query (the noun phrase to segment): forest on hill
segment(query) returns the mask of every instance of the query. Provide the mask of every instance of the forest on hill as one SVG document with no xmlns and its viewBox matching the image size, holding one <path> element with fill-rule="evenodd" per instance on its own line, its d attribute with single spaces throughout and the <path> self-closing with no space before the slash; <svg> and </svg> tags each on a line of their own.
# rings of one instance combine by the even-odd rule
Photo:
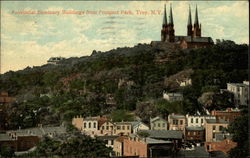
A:
<svg viewBox="0 0 250 158">
<path fill-rule="evenodd" d="M 16 101 L 11 104 L 7 109 L 6 119 L 8 123 L 8 128 L 13 129 L 37 126 L 39 124 L 59 124 L 63 121 L 70 122 L 73 117 L 79 115 L 85 116 L 110 115 L 114 120 L 125 119 L 133 119 L 134 114 L 141 117 L 143 121 L 147 123 L 149 116 L 155 116 L 160 114 L 164 116 L 171 112 L 186 114 L 193 114 L 198 111 L 202 114 L 204 107 L 211 109 L 223 109 L 232 105 L 229 99 L 230 95 L 219 93 L 219 89 L 226 89 L 226 83 L 233 82 L 241 82 L 248 79 L 248 45 L 240 45 L 236 44 L 232 41 L 223 41 L 210 48 L 186 49 L 182 49 L 174 45 L 159 45 L 153 46 L 149 44 L 139 44 L 131 48 L 126 47 L 114 49 L 106 52 L 93 51 L 92 55 L 78 58 L 71 58 L 61 61 L 59 65 L 45 65 L 38 67 L 28 68 L 15 72 L 11 71 L 1 75 L 0 82 L 0 90 L 8 91 L 10 96 L 16 97 Z M 184 101 L 178 102 L 169 102 L 161 98 L 163 91 L 172 92 L 181 92 L 184 96 Z M 181 80 L 187 77 L 192 78 L 192 86 L 181 87 L 174 84 L 175 80 Z M 209 91 L 213 96 L 212 104 L 209 104 L 201 97 Z"/>
</svg>

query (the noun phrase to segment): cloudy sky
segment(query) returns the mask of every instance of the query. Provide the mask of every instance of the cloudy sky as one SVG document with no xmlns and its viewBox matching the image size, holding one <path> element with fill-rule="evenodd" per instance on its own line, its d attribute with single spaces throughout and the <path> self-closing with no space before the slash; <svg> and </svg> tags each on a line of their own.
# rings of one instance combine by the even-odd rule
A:
<svg viewBox="0 0 250 158">
<path fill-rule="evenodd" d="M 86 1 L 75 1 L 71 2 L 67 1 L 43 1 L 38 2 L 32 1 L 13 2 L 1 1 L 1 73 L 11 70 L 19 70 L 29 66 L 31 67 L 45 64 L 50 57 L 59 56 L 66 57 L 90 55 L 93 50 L 107 51 L 114 48 L 127 46 L 131 47 L 139 43 L 149 43 L 153 40 L 159 40 L 162 21 L 162 16 L 164 4 L 167 3 L 167 11 L 169 14 L 169 4 L 172 2 L 175 31 L 175 35 L 186 35 L 186 28 L 188 12 L 188 5 L 190 5 L 192 10 L 192 19 L 194 22 L 194 17 L 195 5 L 198 4 L 199 20 L 202 25 L 202 36 L 211 36 L 214 40 L 219 39 L 226 39 L 233 40 L 237 43 L 249 43 L 248 1 L 183 1 L 179 2 L 175 1 L 171 2 L 157 1 Z"/>
</svg>

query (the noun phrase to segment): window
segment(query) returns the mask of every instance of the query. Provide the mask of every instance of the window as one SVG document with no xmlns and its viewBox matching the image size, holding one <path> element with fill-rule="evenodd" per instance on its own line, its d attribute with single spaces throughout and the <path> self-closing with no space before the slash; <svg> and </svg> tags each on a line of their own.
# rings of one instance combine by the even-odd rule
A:
<svg viewBox="0 0 250 158">
<path fill-rule="evenodd" d="M 91 128 L 91 122 L 89 122 L 89 128 Z"/>
<path fill-rule="evenodd" d="M 125 126 L 123 124 L 122 129 L 123 130 L 125 130 Z"/>
<path fill-rule="evenodd" d="M 130 126 L 128 124 L 127 129 L 128 130 L 130 130 Z"/>
<path fill-rule="evenodd" d="M 165 127 L 165 123 L 162 123 L 162 127 Z"/>
<path fill-rule="evenodd" d="M 102 127 L 103 131 L 105 127 L 103 125 Z"/>
<path fill-rule="evenodd" d="M 106 126 L 106 130 L 109 130 L 109 126 Z"/>
<path fill-rule="evenodd" d="M 161 123 L 158 123 L 158 127 L 161 127 L 160 124 Z"/>
<path fill-rule="evenodd" d="M 193 118 L 191 118 L 191 123 L 193 123 Z"/>
<path fill-rule="evenodd" d="M 198 123 L 198 118 L 196 118 L 196 123 Z"/>
<path fill-rule="evenodd" d="M 201 123 L 203 123 L 203 118 L 201 118 Z"/>
<path fill-rule="evenodd" d="M 115 144 L 114 143 L 114 140 L 111 140 L 111 145 Z"/>
<path fill-rule="evenodd" d="M 223 126 L 219 126 L 219 130 L 222 131 L 223 130 Z"/>
<path fill-rule="evenodd" d="M 122 128 L 119 126 L 117 126 L 117 130 L 120 130 Z"/>
<path fill-rule="evenodd" d="M 84 128 L 86 128 L 86 121 L 84 124 Z"/>
<path fill-rule="evenodd" d="M 154 122 L 153 127 L 156 127 L 156 124 Z"/>
<path fill-rule="evenodd" d="M 213 133 L 213 140 L 215 137 L 215 133 Z"/>
<path fill-rule="evenodd" d="M 183 123 L 183 120 L 180 120 L 180 125 L 184 124 Z"/>
<path fill-rule="evenodd" d="M 173 120 L 173 124 L 176 125 L 178 125 L 178 120 Z"/>
<path fill-rule="evenodd" d="M 213 130 L 216 130 L 216 126 L 213 126 Z"/>
<path fill-rule="evenodd" d="M 193 132 L 193 135 L 196 135 L 196 132 Z"/>
<path fill-rule="evenodd" d="M 96 128 L 96 122 L 94 122 L 94 128 Z"/>
</svg>

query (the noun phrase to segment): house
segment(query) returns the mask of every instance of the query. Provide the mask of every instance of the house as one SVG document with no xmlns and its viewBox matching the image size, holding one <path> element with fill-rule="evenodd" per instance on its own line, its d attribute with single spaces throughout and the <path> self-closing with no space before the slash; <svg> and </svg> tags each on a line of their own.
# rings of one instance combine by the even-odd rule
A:
<svg viewBox="0 0 250 158">
<path fill-rule="evenodd" d="M 99 128 L 99 131 L 97 135 L 100 136 L 106 136 L 104 135 L 109 136 L 116 135 L 116 131 L 115 129 L 116 125 L 112 122 L 109 120 L 107 120 L 101 124 Z"/>
<path fill-rule="evenodd" d="M 215 134 L 215 140 L 211 142 L 206 142 L 205 145 L 206 149 L 208 152 L 221 151 L 225 153 L 226 155 L 228 151 L 237 146 L 237 143 L 232 141 L 231 135 L 227 134 L 218 133 L 220 134 Z"/>
<path fill-rule="evenodd" d="M 142 138 L 136 135 L 132 135 L 128 137 L 130 138 L 124 140 L 124 156 L 138 156 L 143 158 L 148 157 L 165 157 L 172 156 L 173 154 L 174 145 L 172 141 L 161 140 L 148 137 L 144 138 Z"/>
<path fill-rule="evenodd" d="M 28 134 L 22 135 L 18 135 L 15 133 L 2 133 L 4 134 L 0 134 L 0 149 L 1 149 L 5 146 L 12 148 L 10 149 L 16 152 L 22 151 L 26 151 L 37 145 L 40 141 L 40 138 L 37 136 L 32 135 Z"/>
<path fill-rule="evenodd" d="M 176 114 L 173 113 L 169 115 L 168 118 L 169 130 L 184 130 L 186 125 L 186 117 L 184 115 Z"/>
<path fill-rule="evenodd" d="M 154 118 L 150 118 L 150 129 L 153 130 L 167 130 L 168 129 L 167 126 L 167 121 L 164 119 L 158 116 Z"/>
<path fill-rule="evenodd" d="M 115 154 L 115 156 L 123 156 L 124 154 L 124 140 L 129 138 L 127 137 L 129 136 L 121 136 L 117 137 L 114 141 L 114 143 L 113 150 Z"/>
<path fill-rule="evenodd" d="M 175 151 L 179 151 L 181 147 L 183 139 L 183 131 L 173 130 L 141 130 L 141 132 L 149 133 L 148 134 L 149 136 L 147 137 L 159 140 L 164 140 L 171 141 L 174 145 L 174 149 Z"/>
<path fill-rule="evenodd" d="M 191 78 L 186 78 L 180 81 L 177 80 L 177 84 L 178 83 L 180 87 L 184 87 L 187 86 L 192 85 L 192 81 Z"/>
<path fill-rule="evenodd" d="M 241 105 L 248 105 L 249 103 L 249 81 L 243 81 L 243 83 L 227 83 L 227 89 L 228 91 L 233 93 L 234 95 L 234 102 L 236 106 L 237 107 Z"/>
<path fill-rule="evenodd" d="M 205 131 L 204 127 L 194 126 L 190 127 L 186 126 L 188 127 L 185 127 L 185 141 L 194 142 L 201 143 L 199 142 L 204 142 L 205 140 Z"/>
<path fill-rule="evenodd" d="M 52 64 L 56 65 L 61 61 L 65 59 L 64 57 L 51 57 L 47 62 L 47 64 Z"/>
<path fill-rule="evenodd" d="M 132 128 L 132 133 L 134 134 L 138 132 L 140 130 L 149 130 L 149 126 L 144 123 L 140 121 L 133 121 L 135 122 L 131 122 Z"/>
<path fill-rule="evenodd" d="M 183 101 L 183 94 L 179 93 L 171 93 L 163 92 L 163 98 L 169 101 L 170 102 L 179 101 Z"/>
<path fill-rule="evenodd" d="M 132 131 L 132 126 L 131 122 L 127 122 L 121 121 L 123 122 L 115 122 L 114 134 L 119 135 L 130 135 Z"/>
<path fill-rule="evenodd" d="M 83 117 L 81 116 L 77 116 L 73 118 L 72 121 L 72 125 L 78 129 L 78 130 L 82 131 L 83 127 Z"/>
<path fill-rule="evenodd" d="M 228 121 L 216 119 L 208 119 L 206 120 L 205 129 L 206 137 L 205 137 L 206 142 L 213 142 L 215 139 L 215 135 L 221 133 L 222 133 L 226 130 L 223 130 L 228 127 L 229 123 Z"/>
<path fill-rule="evenodd" d="M 61 135 L 66 133 L 66 129 L 64 126 L 44 127 L 40 126 L 42 127 L 37 127 L 24 129 L 14 130 L 10 130 L 5 133 L 0 134 L 0 149 L 4 146 L 10 147 L 13 151 L 26 151 L 35 146 L 41 141 L 41 138 L 45 136 L 54 137 L 58 135 Z"/>
<path fill-rule="evenodd" d="M 211 111 L 211 115 L 216 117 L 218 119 L 222 119 L 228 121 L 229 123 L 234 121 L 235 119 L 236 118 L 240 116 L 241 114 L 240 110 L 236 108 L 236 109 L 229 108 L 223 111 L 215 110 Z"/>
<path fill-rule="evenodd" d="M 205 123 L 207 119 L 213 119 L 217 118 L 215 116 L 207 115 L 188 115 L 187 113 L 186 118 L 188 128 L 189 127 L 194 127 L 192 126 L 199 127 L 204 127 Z"/>
</svg>

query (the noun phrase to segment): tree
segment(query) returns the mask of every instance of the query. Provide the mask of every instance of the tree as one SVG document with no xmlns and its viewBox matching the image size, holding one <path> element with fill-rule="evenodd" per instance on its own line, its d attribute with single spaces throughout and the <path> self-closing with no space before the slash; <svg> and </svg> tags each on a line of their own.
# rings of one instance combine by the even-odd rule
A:
<svg viewBox="0 0 250 158">
<path fill-rule="evenodd" d="M 129 111 L 121 110 L 115 110 L 117 111 L 113 111 L 111 115 L 111 117 L 112 121 L 116 122 L 127 121 L 133 121 L 134 119 L 133 115 L 128 112 Z"/>
<path fill-rule="evenodd" d="M 229 151 L 229 153 L 230 157 L 235 158 L 239 158 L 237 157 L 243 158 L 248 156 L 249 154 L 249 148 L 248 131 L 248 113 L 244 113 L 243 111 L 243 114 L 237 118 L 236 117 L 235 121 L 230 124 L 228 128 L 229 133 L 230 133 L 233 135 L 232 140 L 237 143 L 237 146 Z"/>
</svg>

